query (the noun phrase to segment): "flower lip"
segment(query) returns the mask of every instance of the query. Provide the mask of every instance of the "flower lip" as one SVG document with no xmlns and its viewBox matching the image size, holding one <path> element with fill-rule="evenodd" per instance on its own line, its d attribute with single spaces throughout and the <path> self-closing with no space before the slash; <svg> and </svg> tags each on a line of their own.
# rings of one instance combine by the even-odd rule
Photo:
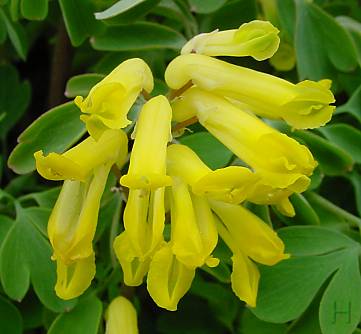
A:
<svg viewBox="0 0 361 334">
<path fill-rule="evenodd" d="M 97 140 L 105 128 L 116 129 L 124 128 L 132 122 L 127 117 L 128 112 L 136 100 L 138 96 L 143 90 L 149 93 L 152 91 L 154 85 L 151 71 L 147 64 L 141 59 L 137 58 L 125 60 L 119 65 L 109 74 L 92 88 L 86 98 L 78 96 L 74 99 L 75 104 L 79 107 L 86 117 L 80 117 L 86 123 L 87 129 L 91 136 Z M 99 129 L 94 125 L 100 122 Z"/>
</svg>

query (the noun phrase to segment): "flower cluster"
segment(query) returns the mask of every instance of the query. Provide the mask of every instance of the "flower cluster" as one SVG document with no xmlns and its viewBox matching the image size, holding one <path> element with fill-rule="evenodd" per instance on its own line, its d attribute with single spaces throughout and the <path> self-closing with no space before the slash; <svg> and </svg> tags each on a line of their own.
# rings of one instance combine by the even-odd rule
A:
<svg viewBox="0 0 361 334">
<path fill-rule="evenodd" d="M 274 76 L 218 60 L 212 56 L 250 56 L 260 61 L 272 57 L 279 45 L 278 30 L 268 22 L 254 21 L 233 30 L 213 32 L 196 36 L 183 47 L 181 54 L 168 65 L 165 74 L 166 83 L 172 89 L 168 99 L 161 95 L 149 98 L 140 111 L 131 138 L 133 142 L 128 169 L 120 179 L 120 184 L 127 189 L 127 201 L 123 215 L 124 231 L 114 239 L 114 251 L 123 271 L 125 285 L 134 286 L 142 284 L 146 275 L 149 294 L 158 305 L 169 310 L 176 310 L 179 301 L 191 286 L 197 268 L 204 266 L 216 267 L 220 260 L 212 255 L 220 237 L 232 252 L 232 289 L 238 297 L 252 307 L 256 305 L 257 292 L 260 275 L 256 263 L 271 266 L 289 257 L 284 251 L 284 244 L 271 227 L 242 205 L 246 201 L 257 204 L 275 205 L 283 215 L 292 216 L 296 213 L 289 199 L 291 194 L 305 191 L 310 183 L 310 176 L 317 164 L 308 148 L 268 125 L 258 116 L 283 120 L 294 128 L 302 129 L 319 127 L 329 121 L 335 108 L 329 80 L 314 82 L 309 80 L 294 84 Z M 63 154 L 51 153 L 46 155 L 41 151 L 35 153 L 37 170 L 43 177 L 52 180 L 64 180 L 64 184 L 49 220 L 48 233 L 54 252 L 52 258 L 57 262 L 57 275 L 56 292 L 61 298 L 70 299 L 82 294 L 89 286 L 95 274 L 95 259 L 92 241 L 94 237 L 101 198 L 111 167 L 124 171 L 127 165 L 128 139 L 123 129 L 131 123 L 127 117 L 130 108 L 142 92 L 151 93 L 153 86 L 152 72 L 142 59 L 131 59 L 122 63 L 100 82 L 93 87 L 86 98 L 76 97 L 75 102 L 82 112 L 81 120 L 85 122 L 89 137 Z M 189 147 L 177 143 L 172 138 L 172 123 L 187 124 L 190 120 L 196 120 L 240 159 L 244 165 L 211 170 Z M 166 223 L 170 228 L 170 233 L 165 232 Z"/>
</svg>

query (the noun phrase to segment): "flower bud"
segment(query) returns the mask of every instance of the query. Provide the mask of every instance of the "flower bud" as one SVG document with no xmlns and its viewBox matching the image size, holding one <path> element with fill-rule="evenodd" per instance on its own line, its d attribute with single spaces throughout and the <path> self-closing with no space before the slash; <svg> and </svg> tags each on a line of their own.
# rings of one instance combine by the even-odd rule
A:
<svg viewBox="0 0 361 334">
<path fill-rule="evenodd" d="M 182 49 L 181 54 L 195 53 L 210 56 L 250 56 L 258 60 L 264 60 L 270 58 L 276 51 L 279 44 L 278 29 L 273 26 L 270 22 L 255 20 L 248 23 L 244 23 L 237 29 L 222 31 L 217 30 L 210 33 L 203 33 L 196 36 L 186 43 Z"/>
</svg>

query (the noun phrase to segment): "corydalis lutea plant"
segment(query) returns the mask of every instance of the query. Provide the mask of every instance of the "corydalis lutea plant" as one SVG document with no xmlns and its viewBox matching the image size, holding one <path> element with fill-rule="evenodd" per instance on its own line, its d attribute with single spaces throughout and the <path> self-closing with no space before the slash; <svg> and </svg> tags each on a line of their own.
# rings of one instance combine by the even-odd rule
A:
<svg viewBox="0 0 361 334">
<path fill-rule="evenodd" d="M 260 61 L 272 57 L 279 45 L 278 30 L 268 22 L 252 21 L 235 30 L 213 32 L 196 36 L 185 45 L 181 54 L 168 65 L 165 75 L 166 82 L 171 89 L 168 99 L 161 95 L 149 99 L 142 107 L 131 138 L 134 142 L 130 155 L 129 167 L 125 164 L 128 148 L 126 135 L 122 129 L 130 123 L 127 113 L 139 94 L 152 91 L 153 79 L 149 67 L 141 59 L 131 59 L 122 63 L 92 89 L 86 98 L 78 97 L 74 100 L 83 113 L 81 118 L 86 124 L 90 137 L 63 154 L 50 153 L 46 156 L 40 151 L 35 153 L 37 169 L 42 176 L 51 180 L 64 180 L 64 184 L 49 221 L 48 232 L 54 251 L 53 259 L 57 261 L 58 279 L 55 292 L 63 299 L 75 298 L 90 286 L 95 271 L 95 259 L 92 245 L 99 207 L 99 203 L 110 168 L 115 166 L 121 173 L 120 184 L 127 189 L 127 201 L 124 212 L 124 231 L 114 239 L 114 251 L 122 268 L 126 285 L 135 286 L 142 284 L 146 277 L 149 294 L 158 305 L 169 310 L 176 310 L 179 301 L 189 289 L 197 269 L 203 266 L 216 267 L 220 261 L 212 254 L 221 237 L 232 253 L 233 271 L 231 277 L 232 288 L 238 297 L 252 307 L 256 306 L 258 284 L 260 276 L 256 262 L 271 266 L 290 257 L 285 252 L 283 242 L 267 224 L 243 206 L 245 201 L 276 206 L 283 215 L 292 216 L 296 214 L 288 196 L 307 190 L 310 183 L 310 177 L 317 164 L 307 147 L 268 125 L 258 116 L 283 120 L 294 128 L 316 128 L 329 121 L 335 108 L 330 105 L 334 100 L 328 79 L 317 82 L 307 80 L 297 84 L 263 73 L 227 63 L 211 56 L 251 56 Z M 186 124 L 197 121 L 242 160 L 245 166 L 233 166 L 212 170 L 188 147 L 172 142 L 171 121 L 178 123 L 175 127 L 178 131 Z M 165 223 L 170 225 L 170 237 L 164 231 Z"/>
</svg>

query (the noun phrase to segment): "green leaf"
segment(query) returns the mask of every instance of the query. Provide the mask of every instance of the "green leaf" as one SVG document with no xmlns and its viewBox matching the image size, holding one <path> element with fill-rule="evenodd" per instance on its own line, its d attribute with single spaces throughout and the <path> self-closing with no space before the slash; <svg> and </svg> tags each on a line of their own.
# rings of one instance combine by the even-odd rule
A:
<svg viewBox="0 0 361 334">
<path fill-rule="evenodd" d="M 20 8 L 22 16 L 27 19 L 32 20 L 42 20 L 46 18 L 48 11 L 48 0 L 22 0 L 21 3 Z"/>
<path fill-rule="evenodd" d="M 0 66 L 0 86 L 2 87 L 0 91 L 0 136 L 3 140 L 10 129 L 14 126 L 24 113 L 30 101 L 30 86 L 28 82 L 20 82 L 17 70 L 13 67 L 9 65 Z"/>
<path fill-rule="evenodd" d="M 87 96 L 91 88 L 105 77 L 103 76 L 105 75 L 92 73 L 93 74 L 84 74 L 75 76 L 69 79 L 66 85 L 65 94 L 68 98 L 73 98 L 79 95 L 82 96 Z"/>
<path fill-rule="evenodd" d="M 33 155 L 37 150 L 43 150 L 45 154 L 52 152 L 56 152 L 61 153 L 72 145 L 84 135 L 85 131 L 85 124 L 79 120 L 80 110 L 72 103 L 66 103 L 50 110 L 37 119 L 22 133 L 18 139 L 19 144 L 14 149 L 10 155 L 8 162 L 8 166 L 18 174 L 23 174 L 31 172 L 35 169 L 35 161 Z"/>
<path fill-rule="evenodd" d="M 343 150 L 327 140 L 309 131 L 296 131 L 290 134 L 301 142 L 305 142 L 319 164 L 322 171 L 327 175 L 341 175 L 348 171 L 352 169 L 353 164 L 353 160 L 351 155 L 347 151 Z"/>
<path fill-rule="evenodd" d="M 38 205 L 42 208 L 49 209 L 53 208 L 58 197 L 60 191 L 60 187 L 56 187 L 51 189 L 40 192 L 32 193 L 26 195 L 18 199 L 21 201 L 22 200 L 26 200 L 31 199 L 35 200 Z"/>
<path fill-rule="evenodd" d="M 165 26 L 159 24 L 147 22 L 139 22 L 123 26 L 108 27 L 105 32 L 92 38 L 91 43 L 95 50 L 112 51 L 144 50 L 151 49 L 173 49 L 178 50 L 185 44 L 186 40 L 179 32 Z"/>
<path fill-rule="evenodd" d="M 310 178 L 311 178 L 311 183 L 308 189 L 309 190 L 313 190 L 318 188 L 321 184 L 323 180 L 324 176 L 324 175 L 321 170 L 319 166 L 317 166 Z"/>
<path fill-rule="evenodd" d="M 314 80 L 318 80 L 326 78 L 335 78 L 335 70 L 347 72 L 351 71 L 357 67 L 358 63 L 356 50 L 349 34 L 333 17 L 328 14 L 315 4 L 305 0 L 296 0 L 297 16 L 297 23 L 295 35 L 295 42 L 297 58 L 297 66 L 299 75 L 301 79 L 308 78 Z M 342 45 L 342 47 L 334 47 L 337 45 Z"/>
<path fill-rule="evenodd" d="M 193 23 L 187 20 L 187 15 L 185 15 L 180 7 L 172 0 L 162 0 L 157 6 L 152 9 L 152 13 L 171 19 L 173 21 L 184 22 L 185 26 L 187 24 Z M 190 13 L 189 10 L 188 13 Z"/>
<path fill-rule="evenodd" d="M 21 315 L 17 308 L 10 302 L 1 296 L 0 297 L 0 332 L 5 334 L 22 334 L 23 330 L 23 323 Z"/>
<path fill-rule="evenodd" d="M 361 64 L 361 23 L 357 21 L 350 17 L 344 16 L 339 16 L 335 18 L 338 22 L 340 24 L 346 29 L 349 31 L 353 39 L 358 55 L 359 64 Z"/>
<path fill-rule="evenodd" d="M 96 20 L 107 20 L 106 23 L 113 24 L 123 24 L 130 23 L 144 16 L 155 6 L 161 1 L 159 0 L 120 0 L 105 10 L 101 12 L 95 13 Z"/>
<path fill-rule="evenodd" d="M 296 320 L 289 326 L 287 330 L 287 334 L 322 334 L 319 322 L 318 310 L 319 308 L 320 300 L 324 291 L 324 287 L 327 283 L 327 281 L 319 291 L 317 295 L 311 303 L 307 310 L 303 313 L 301 317 Z"/>
<path fill-rule="evenodd" d="M 37 181 L 35 175 L 29 174 L 25 175 L 22 175 L 16 176 L 9 182 L 5 188 L 5 191 L 12 195 L 14 197 L 18 197 L 24 194 L 25 193 L 27 193 L 37 187 Z"/>
<path fill-rule="evenodd" d="M 256 308 L 252 310 L 256 316 L 262 320 L 277 323 L 283 323 L 297 318 L 304 312 L 315 296 L 319 289 L 326 280 L 337 268 L 334 255 L 315 256 L 294 258 L 284 261 L 275 266 L 261 269 L 261 278 Z"/>
<path fill-rule="evenodd" d="M 206 0 L 208 1 L 200 0 L 189 0 L 190 6 L 191 6 L 191 10 L 197 13 L 204 14 L 208 14 L 213 12 L 221 8 L 227 1 L 228 0 Z"/>
<path fill-rule="evenodd" d="M 280 229 L 278 233 L 282 240 L 286 241 L 286 252 L 291 254 L 292 257 L 320 255 L 326 254 L 341 249 L 357 246 L 357 243 L 343 234 L 320 226 L 293 226 Z"/>
<path fill-rule="evenodd" d="M 37 228 L 40 233 L 47 239 L 47 225 L 50 215 L 51 211 L 49 208 L 39 207 L 27 207 L 25 213 L 26 211 L 26 217 L 27 221 Z"/>
<path fill-rule="evenodd" d="M 208 165 L 212 169 L 222 168 L 228 164 L 230 160 L 233 155 L 233 153 L 208 132 L 199 132 L 181 138 L 179 139 L 180 143 L 185 145 L 189 147 L 194 150 L 204 163 Z"/>
<path fill-rule="evenodd" d="M 96 20 L 93 13 L 95 9 L 91 1 L 87 0 L 59 0 L 60 7 L 62 12 L 67 31 L 70 39 L 73 46 L 78 46 L 83 43 L 86 38 L 98 32 L 101 28 L 101 23 Z"/>
<path fill-rule="evenodd" d="M 101 12 L 95 13 L 95 16 L 97 20 L 101 20 L 110 18 L 130 10 L 131 9 L 147 1 L 148 0 L 122 0 L 118 1 L 110 7 L 105 10 Z"/>
<path fill-rule="evenodd" d="M 10 12 L 10 16 L 12 21 L 17 22 L 19 20 L 20 8 L 20 0 L 10 0 L 9 10 Z"/>
<path fill-rule="evenodd" d="M 0 17 L 5 24 L 9 38 L 19 56 L 22 60 L 25 60 L 28 49 L 28 41 L 26 37 L 25 32 L 22 26 L 18 23 L 14 22 L 9 19 L 1 7 L 0 10 Z"/>
<path fill-rule="evenodd" d="M 295 21 L 296 13 L 295 4 L 294 0 L 276 0 L 277 2 L 277 6 L 278 14 L 281 26 L 281 34 L 283 33 L 287 36 L 287 40 L 293 43 L 295 28 Z"/>
<path fill-rule="evenodd" d="M 253 315 L 249 309 L 244 309 L 241 317 L 239 330 L 238 333 L 243 334 L 286 334 L 286 325 L 282 324 L 275 324 L 266 322 L 259 319 Z"/>
<path fill-rule="evenodd" d="M 318 129 L 328 140 L 351 155 L 354 161 L 361 164 L 361 131 L 351 126 L 346 124 L 339 123 L 337 124 L 329 125 Z"/>
<path fill-rule="evenodd" d="M 359 87 L 353 94 L 347 102 L 341 106 L 337 107 L 336 112 L 336 114 L 345 113 L 349 113 L 352 115 L 361 123 L 361 86 L 359 86 Z"/>
<path fill-rule="evenodd" d="M 359 268 L 359 250 L 355 249 L 351 249 L 348 255 L 344 257 L 344 260 L 340 268 L 333 277 L 324 294 L 320 304 L 320 324 L 323 333 L 332 334 L 347 334 L 352 332 L 357 326 L 360 320 L 361 310 L 361 280 Z"/>
<path fill-rule="evenodd" d="M 5 293 L 11 298 L 19 301 L 23 299 L 28 289 L 31 282 L 38 297 L 45 306 L 56 312 L 63 311 L 74 305 L 74 301 L 64 301 L 59 299 L 55 294 L 54 288 L 55 284 L 55 265 L 50 259 L 52 251 L 48 242 L 42 234 L 39 229 L 40 224 L 45 225 L 48 219 L 45 217 L 38 216 L 34 225 L 32 209 L 19 209 L 16 220 L 12 227 L 9 231 L 2 245 L 0 252 L 0 277 Z M 41 223 L 38 221 L 45 218 L 46 220 Z"/>
<path fill-rule="evenodd" d="M 97 334 L 101 319 L 102 313 L 102 303 L 97 297 L 93 296 L 87 296 L 82 299 L 70 312 L 64 313 L 59 315 L 52 324 L 47 334 L 65 334 L 63 333 L 72 334 Z"/>
<path fill-rule="evenodd" d="M 211 15 L 206 17 L 206 22 L 209 21 L 207 25 L 204 24 L 204 31 L 210 31 L 216 29 L 224 30 L 227 29 L 233 29 L 237 28 L 242 24 L 250 21 L 256 19 L 257 13 L 257 8 L 255 0 L 238 0 L 234 1 L 229 1 L 222 7 Z"/>
<path fill-rule="evenodd" d="M 0 249 L 2 244 L 2 243 L 6 236 L 8 232 L 12 226 L 14 222 L 12 219 L 4 215 L 0 215 Z"/>
<path fill-rule="evenodd" d="M 0 14 L 0 44 L 3 44 L 5 41 L 7 37 L 7 30 L 6 25 L 4 21 L 2 16 Z"/>
<path fill-rule="evenodd" d="M 280 229 L 280 234 L 285 243 L 287 251 L 293 253 L 293 257 L 274 266 L 261 268 L 261 278 L 257 306 L 252 312 L 258 317 L 263 320 L 278 323 L 283 323 L 298 318 L 308 307 L 321 287 L 334 272 L 341 269 L 346 262 L 358 260 L 358 254 L 360 250 L 360 245 L 351 239 L 337 232 L 331 231 L 321 227 L 289 227 L 283 233 Z M 348 287 L 351 280 L 342 278 L 344 287 Z M 356 307 L 356 315 L 359 319 L 361 314 Z M 328 298 L 325 292 L 322 298 Z M 355 293 L 359 299 L 358 292 Z M 310 241 L 306 236 L 311 237 Z M 329 289 L 333 289 L 331 284 Z M 343 331 L 341 333 L 351 333 Z"/>
</svg>

